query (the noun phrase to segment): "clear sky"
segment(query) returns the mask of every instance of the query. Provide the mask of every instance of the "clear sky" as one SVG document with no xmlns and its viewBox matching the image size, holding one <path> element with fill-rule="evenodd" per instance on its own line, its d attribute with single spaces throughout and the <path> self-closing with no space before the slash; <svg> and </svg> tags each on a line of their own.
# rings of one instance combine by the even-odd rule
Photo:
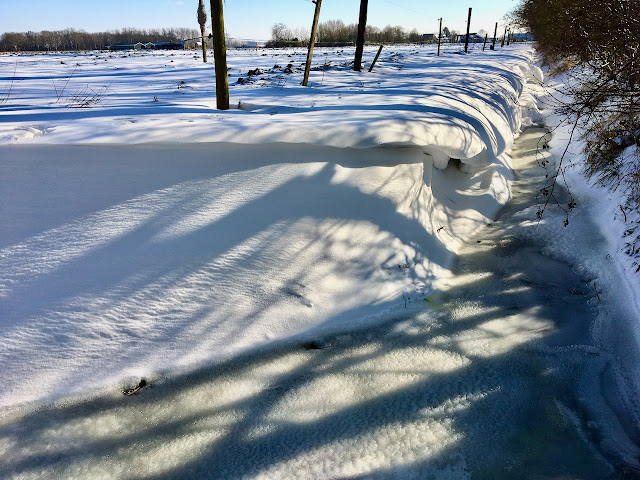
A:
<svg viewBox="0 0 640 480">
<path fill-rule="evenodd" d="M 82 29 L 89 32 L 117 29 L 125 27 L 151 28 L 160 27 L 185 27 L 198 28 L 196 17 L 198 0 L 111 0 L 107 1 L 89 0 L 0 0 L 0 32 L 54 30 L 67 28 Z M 472 33 L 482 28 L 492 33 L 496 21 L 502 22 L 502 17 L 516 5 L 516 0 L 444 0 L 436 1 L 414 0 L 369 0 L 368 15 L 368 24 L 383 27 L 389 24 L 403 26 L 407 31 L 415 28 L 421 33 L 437 32 L 438 18 L 443 17 L 443 25 L 461 32 L 465 30 L 468 8 L 473 7 L 471 26 Z M 245 39 L 266 40 L 271 37 L 271 25 L 280 22 L 291 28 L 310 27 L 315 6 L 310 0 L 225 0 L 224 9 L 226 31 L 233 37 Z M 357 23 L 360 0 L 323 0 L 320 21 L 338 19 L 347 23 Z M 204 1 L 209 11 L 209 0 Z"/>
</svg>

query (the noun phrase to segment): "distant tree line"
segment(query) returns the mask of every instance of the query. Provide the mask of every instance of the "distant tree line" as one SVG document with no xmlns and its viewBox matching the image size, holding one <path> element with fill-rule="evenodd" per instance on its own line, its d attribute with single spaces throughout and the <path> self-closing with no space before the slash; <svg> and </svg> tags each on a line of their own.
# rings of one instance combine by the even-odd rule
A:
<svg viewBox="0 0 640 480">
<path fill-rule="evenodd" d="M 89 33 L 82 30 L 68 29 L 56 31 L 24 32 L 6 32 L 0 38 L 0 51 L 70 51 L 104 49 L 115 43 L 154 42 L 175 42 L 197 37 L 201 34 L 198 29 L 184 28 L 143 29 L 130 28 L 103 32 Z"/>
<path fill-rule="evenodd" d="M 319 23 L 316 40 L 318 43 L 335 44 L 347 44 L 355 42 L 357 34 L 357 23 L 346 24 L 340 20 L 330 20 Z M 402 27 L 388 25 L 382 29 L 374 26 L 367 26 L 366 33 L 366 41 L 372 43 L 385 43 L 389 44 L 396 43 L 418 42 L 422 41 L 422 35 L 415 29 L 408 32 Z M 272 40 L 267 43 L 267 47 L 274 46 L 302 44 L 308 43 L 310 32 L 305 29 L 291 29 L 281 22 L 272 26 Z"/>
</svg>

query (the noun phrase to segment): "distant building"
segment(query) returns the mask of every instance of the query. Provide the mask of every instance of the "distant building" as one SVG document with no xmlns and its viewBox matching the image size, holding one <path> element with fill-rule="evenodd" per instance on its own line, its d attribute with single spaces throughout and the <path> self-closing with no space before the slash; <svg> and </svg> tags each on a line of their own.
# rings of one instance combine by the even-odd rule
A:
<svg viewBox="0 0 640 480">
<path fill-rule="evenodd" d="M 153 44 L 153 48 L 155 49 L 172 50 L 181 50 L 185 49 L 185 43 L 184 41 L 181 41 L 177 42 L 154 42 Z"/>
<path fill-rule="evenodd" d="M 469 36 L 469 43 L 481 43 L 484 41 L 484 37 L 481 36 L 476 33 L 470 33 Z M 461 43 L 465 43 L 466 41 L 466 34 L 465 36 L 464 34 L 459 36 L 459 42 Z"/>
<path fill-rule="evenodd" d="M 172 50 L 180 49 L 181 50 L 185 48 L 185 42 L 149 42 L 145 43 L 139 42 L 134 43 L 119 43 L 109 46 L 109 50 L 151 50 L 155 49 Z"/>
<path fill-rule="evenodd" d="M 135 43 L 118 43 L 116 44 L 110 45 L 108 48 L 111 50 L 127 50 L 134 49 Z"/>
<path fill-rule="evenodd" d="M 259 42 L 255 41 L 250 41 L 245 43 L 239 48 L 260 48 L 260 46 Z"/>
<path fill-rule="evenodd" d="M 434 34 L 423 34 L 422 37 L 422 41 L 425 42 L 433 42 L 437 40 L 437 36 Z"/>
</svg>

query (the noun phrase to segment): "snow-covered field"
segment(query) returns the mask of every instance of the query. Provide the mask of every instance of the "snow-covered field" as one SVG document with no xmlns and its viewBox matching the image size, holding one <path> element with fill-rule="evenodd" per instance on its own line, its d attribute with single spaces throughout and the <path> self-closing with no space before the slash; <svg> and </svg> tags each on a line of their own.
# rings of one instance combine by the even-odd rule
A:
<svg viewBox="0 0 640 480">
<path fill-rule="evenodd" d="M 283 457 L 267 471 L 240 459 L 246 475 L 288 479 L 296 469 L 313 464 L 315 478 L 360 478 L 377 469 L 381 478 L 464 478 L 466 469 L 457 447 L 483 435 L 464 430 L 477 412 L 487 430 L 511 417 L 494 414 L 492 397 L 507 413 L 525 402 L 518 389 L 550 388 L 537 372 L 532 383 L 520 384 L 521 359 L 510 354 L 553 328 L 531 315 L 489 315 L 496 308 L 479 300 L 451 308 L 453 317 L 443 321 L 441 292 L 466 292 L 486 274 L 450 278 L 454 262 L 474 233 L 490 222 L 511 197 L 511 161 L 508 152 L 521 129 L 543 118 L 537 109 L 541 75 L 531 45 L 515 45 L 503 50 L 460 54 L 460 46 L 447 46 L 438 58 L 433 47 L 386 47 L 372 73 L 350 71 L 353 49 L 317 49 L 309 88 L 300 87 L 304 50 L 228 51 L 232 110 L 216 111 L 213 68 L 191 52 L 0 55 L 0 333 L 0 412 L 7 425 L 26 417 L 23 440 L 13 432 L 0 443 L 0 454 L 13 458 L 6 471 L 34 468 L 32 477 L 48 477 L 59 444 L 70 448 L 56 476 L 156 476 L 181 467 L 222 439 L 249 456 L 258 448 L 260 460 Z M 587 251 L 596 237 L 563 240 L 561 221 L 551 215 L 540 225 L 555 256 L 577 263 L 581 277 L 603 279 L 600 292 L 625 330 L 624 356 L 637 359 L 634 317 L 633 288 L 608 272 L 601 244 L 587 260 L 574 254 L 577 243 Z M 128 464 L 86 458 L 83 442 L 95 442 L 95 453 L 127 429 L 131 419 L 169 432 L 172 421 L 184 428 L 185 436 L 170 440 L 161 434 L 112 454 Z M 331 432 L 330 441 L 314 443 L 313 431 L 302 459 L 278 451 L 287 434 L 305 437 L 304 425 L 311 421 L 335 430 L 344 419 L 353 424 L 342 437 Z M 115 406 L 120 389 L 141 380 L 166 387 L 152 390 L 142 419 Z M 569 425 L 577 414 L 561 400 L 555 418 L 561 441 L 581 443 Z M 446 464 L 408 473 L 414 463 L 451 450 Z M 610 445 L 622 436 L 614 426 L 604 430 L 609 449 L 631 458 L 635 449 Z M 465 382 L 443 381 L 443 391 L 431 392 L 428 381 L 464 370 Z M 63 406 L 54 429 L 38 410 L 55 402 Z M 534 230 L 535 210 L 516 228 L 507 223 L 503 235 Z M 608 349 L 621 338 L 608 333 L 599 347 L 630 374 Z M 597 349 L 580 344 L 572 361 L 581 362 Z M 616 401 L 613 409 L 635 405 L 636 393 L 628 389 L 629 397 Z M 320 359 L 309 357 L 323 341 L 333 342 Z M 488 315 L 488 322 L 465 330 L 467 319 Z M 98 411 L 81 403 L 89 397 L 105 398 Z M 606 331 L 611 312 L 602 312 L 596 327 Z M 634 378 L 612 379 L 615 388 L 636 384 Z M 212 377 L 196 373 L 213 365 L 224 366 Z M 359 431 L 368 414 L 381 425 Z M 402 404 L 387 418 L 376 407 Z M 264 418 L 235 410 L 245 402 Z M 414 411 L 431 394 L 439 400 Z M 329 461 L 344 447 L 349 458 Z M 364 61 L 372 61 L 376 48 L 367 48 Z M 244 420 L 260 431 L 240 430 Z M 451 419 L 465 415 L 464 428 Z M 422 362 L 406 371 L 413 357 Z M 222 454 L 227 469 L 235 461 Z M 140 466 L 139 455 L 153 460 Z M 272 395 L 280 400 L 268 411 Z"/>
<path fill-rule="evenodd" d="M 354 73 L 348 66 L 352 51 L 320 50 L 315 57 L 323 70 L 313 70 L 310 88 L 299 87 L 304 50 L 230 51 L 231 104 L 242 107 L 223 112 L 215 109 L 212 68 L 191 52 L 99 53 L 80 55 L 2 55 L 3 88 L 13 88 L 2 112 L 0 251 L 1 343 L 0 404 L 7 405 L 115 387 L 125 379 L 157 376 L 171 370 L 225 357 L 251 347 L 316 329 L 351 328 L 422 300 L 447 273 L 459 243 L 490 218 L 508 199 L 508 160 L 504 155 L 520 125 L 521 109 L 517 102 L 531 73 L 531 48 L 512 49 L 508 54 L 460 55 L 448 53 L 437 59 L 432 48 L 403 47 L 386 50 L 373 73 Z M 455 167 L 443 171 L 450 156 L 480 167 L 465 175 Z M 74 95 L 80 91 L 101 95 L 98 101 L 82 106 Z M 249 78 L 247 72 L 257 67 L 266 72 Z M 237 83 L 239 76 L 254 83 Z M 282 72 L 292 63 L 292 74 Z"/>
</svg>

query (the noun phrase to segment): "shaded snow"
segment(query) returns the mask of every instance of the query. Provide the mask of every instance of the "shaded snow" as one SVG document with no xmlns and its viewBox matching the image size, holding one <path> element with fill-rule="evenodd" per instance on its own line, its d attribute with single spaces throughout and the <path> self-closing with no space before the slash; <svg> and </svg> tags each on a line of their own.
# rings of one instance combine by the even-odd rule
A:
<svg viewBox="0 0 640 480">
<path fill-rule="evenodd" d="M 250 84 L 232 86 L 232 101 L 244 109 L 221 112 L 213 109 L 211 65 L 203 65 L 191 52 L 65 55 L 7 55 L 0 57 L 2 68 L 17 71 L 20 96 L 6 102 L 0 127 L 5 145 L 0 150 L 0 300 L 1 405 L 9 405 L 86 393 L 88 377 L 94 393 L 130 378 L 156 378 L 304 332 L 348 329 L 388 317 L 388 313 L 417 304 L 450 272 L 450 264 L 462 242 L 491 218 L 509 198 L 509 159 L 502 153 L 511 144 L 522 114 L 518 99 L 528 78 L 536 74 L 528 47 L 481 55 L 434 54 L 433 48 L 401 47 L 388 51 L 372 75 L 350 71 L 344 51 L 326 50 L 327 72 L 314 71 L 311 89 L 297 86 L 301 72 L 286 75 L 276 69 Z M 230 56 L 231 80 L 257 66 L 264 70 L 300 57 L 301 51 L 285 50 L 258 56 L 234 51 Z M 91 107 L 81 108 L 73 91 L 108 84 L 108 93 Z"/>
<path fill-rule="evenodd" d="M 506 152 L 521 126 L 540 121 L 541 71 L 533 66 L 530 46 L 458 56 L 449 45 L 446 54 L 436 59 L 433 47 L 389 47 L 373 74 L 350 72 L 347 63 L 353 51 L 320 50 L 310 89 L 298 87 L 301 72 L 286 76 L 272 65 L 302 62 L 302 51 L 285 50 L 258 57 L 237 51 L 230 56 L 232 82 L 254 67 L 275 70 L 248 84 L 232 86 L 232 103 L 242 107 L 225 113 L 213 110 L 212 69 L 188 53 L 1 56 L 0 68 L 19 74 L 19 94 L 2 107 L 1 140 L 0 158 L 0 476 L 11 478 L 404 478 L 609 478 L 620 464 L 637 469 L 636 396 L 619 377 L 631 371 L 616 361 L 615 351 L 632 352 L 632 335 L 602 335 L 626 324 L 631 313 L 607 290 L 601 307 L 590 289 L 594 264 L 600 272 L 603 241 L 584 212 L 578 224 L 589 234 L 563 238 L 561 222 L 545 221 L 536 229 L 534 191 L 541 180 L 535 168 L 514 184 L 515 200 L 478 240 L 469 240 L 511 199 L 511 161 Z M 108 85 L 108 93 L 90 108 L 80 108 L 72 94 L 85 86 Z M 515 151 L 520 163 L 536 163 L 535 139 L 528 133 Z M 123 397 L 119 387 L 137 384 L 141 376 L 150 384 L 137 396 Z M 585 249 L 595 254 L 586 262 L 574 254 Z"/>
<path fill-rule="evenodd" d="M 413 301 L 433 289 L 435 280 L 446 274 L 459 242 L 485 222 L 509 198 L 504 168 L 489 167 L 468 176 L 454 168 L 432 174 L 430 159 L 417 149 L 348 150 L 286 145 L 257 146 L 206 145 L 5 147 L 0 171 L 3 209 L 0 286 L 1 362 L 2 403 L 8 404 L 85 390 L 88 371 L 93 389 L 127 376 L 152 376 L 169 367 L 190 366 L 313 328 L 347 328 Z"/>
<path fill-rule="evenodd" d="M 275 142 L 298 143 L 340 147 L 368 147 L 382 145 L 416 146 L 435 156 L 437 166 L 445 166 L 448 158 L 459 158 L 472 165 L 487 164 L 507 150 L 520 123 L 518 100 L 526 81 L 540 74 L 531 64 L 533 54 L 529 48 L 513 48 L 508 53 L 487 51 L 477 55 L 459 55 L 458 45 L 446 47 L 444 56 L 436 57 L 433 46 L 387 47 L 373 73 L 354 72 L 349 69 L 353 49 L 320 49 L 314 58 L 325 70 L 313 71 L 309 88 L 299 86 L 302 76 L 299 67 L 307 53 L 302 49 L 268 51 L 263 55 L 234 50 L 229 53 L 231 111 L 215 111 L 215 96 L 212 91 L 213 65 L 204 63 L 190 52 L 97 53 L 93 55 L 0 56 L 0 68 L 9 77 L 15 70 L 18 77 L 15 89 L 22 93 L 4 113 L 0 129 L 0 142 L 89 143 L 198 142 L 268 143 Z M 76 94 L 87 89 L 100 100 L 89 108 L 82 108 Z M 264 74 L 253 77 L 247 77 L 247 71 L 258 66 Z M 282 73 L 288 63 L 298 68 L 291 74 Z M 238 78 L 250 78 L 256 83 L 239 85 Z M 365 60 L 374 55 L 375 48 L 367 48 Z"/>
</svg>

